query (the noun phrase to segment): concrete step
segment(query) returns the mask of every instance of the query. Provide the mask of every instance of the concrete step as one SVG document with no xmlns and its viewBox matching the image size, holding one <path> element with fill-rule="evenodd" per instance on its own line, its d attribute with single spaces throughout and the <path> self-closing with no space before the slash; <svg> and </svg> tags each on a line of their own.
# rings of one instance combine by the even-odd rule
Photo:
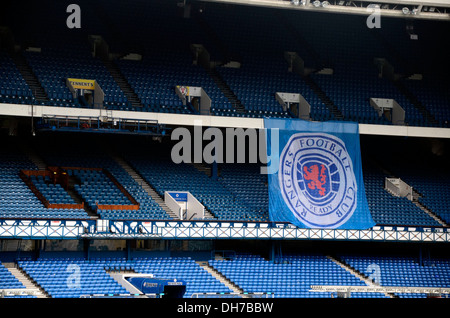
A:
<svg viewBox="0 0 450 318">
<path fill-rule="evenodd" d="M 240 296 L 243 298 L 248 298 L 251 296 L 245 295 L 244 296 L 244 291 L 230 281 L 224 276 L 219 272 L 208 264 L 208 262 L 202 261 L 197 261 L 196 263 L 198 264 L 205 270 L 222 283 L 229 288 L 235 293 L 237 294 L 241 294 Z"/>
<path fill-rule="evenodd" d="M 32 69 L 28 63 L 25 57 L 19 52 L 12 55 L 12 58 L 16 65 L 19 71 L 30 88 L 35 98 L 39 101 L 47 101 L 48 99 L 44 89 L 35 75 Z"/>
<path fill-rule="evenodd" d="M 412 202 L 414 204 L 429 216 L 432 218 L 442 226 L 444 227 L 448 227 L 449 225 L 442 219 L 438 216 L 431 210 L 421 203 L 421 202 L 417 200 Z"/>
<path fill-rule="evenodd" d="M 26 290 L 31 291 L 33 291 L 35 296 L 38 298 L 48 298 L 48 296 L 44 293 L 40 287 L 24 274 L 22 271 L 15 267 L 6 266 L 9 272 L 13 275 L 24 285 Z"/>
<path fill-rule="evenodd" d="M 368 277 L 359 272 L 349 265 L 341 261 L 336 258 L 329 255 L 326 257 L 350 273 L 358 278 L 369 286 L 380 286 L 374 282 Z M 385 293 L 386 296 L 392 298 L 397 297 L 393 294 L 389 293 Z"/>
<path fill-rule="evenodd" d="M 103 62 L 115 81 L 119 86 L 133 106 L 138 107 L 143 107 L 143 106 L 138 96 L 134 91 L 133 89 L 116 64 L 112 61 L 108 61 L 104 60 Z"/>
</svg>

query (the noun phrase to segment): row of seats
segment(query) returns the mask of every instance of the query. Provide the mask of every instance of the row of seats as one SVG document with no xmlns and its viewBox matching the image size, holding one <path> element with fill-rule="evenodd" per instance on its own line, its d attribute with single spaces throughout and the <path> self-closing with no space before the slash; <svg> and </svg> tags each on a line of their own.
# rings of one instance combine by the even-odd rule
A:
<svg viewBox="0 0 450 318">
<path fill-rule="evenodd" d="M 139 154 L 133 153 L 129 153 L 125 154 L 127 159 L 142 176 L 156 191 L 163 198 L 165 191 L 188 191 L 198 200 L 204 205 L 206 209 L 212 213 L 215 218 L 226 220 L 268 221 L 268 215 L 254 207 L 249 206 L 240 198 L 227 189 L 219 180 L 215 180 L 188 164 L 175 164 L 164 154 L 159 158 L 148 156 L 143 152 Z"/>
<path fill-rule="evenodd" d="M 4 265 L 0 263 L 0 289 L 12 289 L 25 288 L 25 286 L 7 269 Z"/>
<path fill-rule="evenodd" d="M 33 95 L 31 91 L 14 62 L 12 58 L 5 52 L 0 51 L 0 101 L 7 103 L 17 103 L 19 104 L 29 102 L 32 98 Z"/>
<path fill-rule="evenodd" d="M 324 105 L 318 97 L 298 75 L 287 71 L 288 65 L 281 55 L 278 59 L 272 58 L 259 58 L 253 57 L 244 64 L 239 69 L 223 67 L 217 68 L 218 71 L 245 107 L 249 113 L 257 114 L 260 117 L 280 117 L 289 118 L 293 116 L 288 111 L 284 110 L 282 105 L 276 100 L 276 93 L 298 93 L 302 95 L 311 106 L 312 119 L 322 118 L 327 116 L 331 119 L 328 108 Z"/>
<path fill-rule="evenodd" d="M 37 176 L 31 176 L 30 178 L 33 183 L 42 195 L 47 199 L 50 204 L 77 204 L 74 200 L 63 187 L 59 184 L 55 184 L 51 182 L 49 177 Z"/>
<path fill-rule="evenodd" d="M 310 285 L 348 285 L 365 286 L 364 282 L 360 280 L 332 261 L 321 255 L 297 255 L 285 256 L 279 259 L 275 262 L 270 262 L 261 257 L 256 257 L 253 255 L 242 255 L 238 254 L 236 258 L 230 261 L 210 260 L 209 264 L 243 290 L 250 293 L 267 292 L 274 293 L 275 297 L 286 298 L 306 298 L 319 297 L 328 298 L 332 297 L 332 292 L 322 293 L 318 293 L 310 292 Z"/>
<path fill-rule="evenodd" d="M 130 294 L 125 288 L 112 279 L 108 272 L 131 271 L 135 273 L 152 274 L 156 277 L 182 280 L 186 282 L 186 293 L 184 297 L 189 298 L 195 294 L 210 293 L 232 293 L 233 291 L 227 287 L 199 265 L 195 260 L 189 257 L 136 257 L 129 259 L 121 257 L 95 257 L 88 260 L 83 258 L 65 258 L 51 257 L 34 260 L 28 259 L 18 260 L 18 265 L 52 297 L 78 297 L 91 294 Z M 324 298 L 337 297 L 336 292 L 311 292 L 311 285 L 354 286 L 369 286 L 366 282 L 345 269 L 336 262 L 322 254 L 314 253 L 289 253 L 269 261 L 256 254 L 238 253 L 228 260 L 210 259 L 207 264 L 247 293 L 269 293 L 277 298 Z M 384 286 L 450 288 L 450 262 L 448 258 L 437 257 L 426 259 L 422 264 L 417 256 L 380 254 L 374 252 L 369 254 L 339 254 L 337 259 L 363 275 L 377 285 Z M 384 298 L 389 297 L 382 293 L 361 293 L 351 293 L 351 298 Z M 426 294 L 400 293 L 396 297 L 426 297 Z"/>
<path fill-rule="evenodd" d="M 15 140 L 7 139 L 2 139 L 2 147 L 0 150 L 0 169 L 2 172 L 0 175 L 0 218 L 34 218 L 57 219 L 83 219 L 87 218 L 87 214 L 84 210 L 78 209 L 46 209 L 43 204 L 23 181 L 19 176 L 20 170 L 37 170 L 36 165 L 21 151 L 18 148 Z"/>
<path fill-rule="evenodd" d="M 392 225 L 399 224 L 410 226 L 440 226 L 439 223 L 406 198 L 396 197 L 391 194 L 384 189 L 385 178 L 389 176 L 374 168 L 367 164 L 364 170 L 364 184 L 366 191 L 366 195 L 370 211 L 374 221 L 378 224 Z"/>
<path fill-rule="evenodd" d="M 373 58 L 385 58 L 394 64 L 395 70 L 404 71 L 402 58 L 404 53 L 409 66 L 419 64 L 420 60 L 433 60 L 423 47 L 412 55 L 405 47 L 421 48 L 404 33 L 402 22 L 386 19 L 393 33 L 356 27 L 366 20 L 359 16 L 352 16 L 345 20 L 339 15 L 327 15 L 328 22 L 336 32 L 330 33 L 322 29 L 319 13 L 280 12 L 263 8 L 237 8 L 208 3 L 211 8 L 190 19 L 185 19 L 174 9 L 177 3 L 157 1 L 151 4 L 140 2 L 128 6 L 102 1 L 95 7 L 102 8 L 112 23 L 126 34 L 127 40 L 121 41 L 109 36 L 101 22 L 95 20 L 83 30 L 70 36 L 70 43 L 66 43 L 69 34 L 60 30 L 49 35 L 35 30 L 31 31 L 43 52 L 25 52 L 28 61 L 50 99 L 46 104 L 57 106 L 84 107 L 83 102 L 73 98 L 65 84 L 65 77 L 95 78 L 105 92 L 105 108 L 113 109 L 190 114 L 195 112 L 192 108 L 184 106 L 174 92 L 175 85 L 202 86 L 212 99 L 212 114 L 220 116 L 279 117 L 292 117 L 278 103 L 273 96 L 276 91 L 300 92 L 312 106 L 311 118 L 319 121 L 334 119 L 328 108 L 314 91 L 297 75 L 287 72 L 288 64 L 283 55 L 285 51 L 297 52 L 304 60 L 307 67 L 329 66 L 335 70 L 333 75 L 314 74 L 310 76 L 341 112 L 345 119 L 374 124 L 391 124 L 384 117 L 380 117 L 367 101 L 370 97 L 393 98 L 406 110 L 406 125 L 448 127 L 446 78 L 429 81 L 433 74 L 423 81 L 405 80 L 405 86 L 412 85 L 410 89 L 436 118 L 437 123 L 432 123 L 388 80 L 378 78 L 379 72 Z M 141 101 L 143 108 L 134 108 L 98 58 L 93 58 L 85 36 L 101 32 L 112 50 L 138 52 L 144 56 L 142 61 L 117 60 L 117 65 Z M 210 51 L 213 62 L 219 63 L 234 60 L 241 62 L 241 68 L 217 67 L 217 71 L 245 107 L 246 112 L 235 112 L 233 106 L 218 85 L 202 67 L 193 64 L 194 57 L 189 46 L 193 43 L 201 43 Z M 24 82 L 17 70 L 11 69 L 5 84 L 0 84 L 0 99 L 11 103 L 19 96 L 18 102 L 25 102 L 29 92 L 26 88 L 22 91 L 21 87 Z M 422 31 L 434 38 L 439 37 L 433 33 L 434 22 L 421 23 Z M 134 32 L 138 29 L 151 31 L 155 28 L 163 29 L 149 41 L 144 32 Z M 56 23 L 58 10 L 51 7 L 52 14 L 45 25 Z M 417 42 L 436 45 L 424 35 Z M 47 9 L 35 7 L 24 12 L 26 18 L 31 12 Z M 17 26 L 18 39 L 27 33 Z M 125 23 L 132 15 L 134 24 Z M 86 19 L 93 19 L 93 14 L 87 14 Z M 9 79 L 18 78 L 19 84 Z"/>
<path fill-rule="evenodd" d="M 447 162 L 441 163 L 435 162 L 432 164 L 427 164 L 427 170 L 414 170 L 414 174 L 412 171 L 413 167 L 419 164 L 391 162 L 391 168 L 396 176 L 400 178 L 413 188 L 419 195 L 418 200 L 419 202 L 432 211 L 445 222 L 449 224 L 450 218 L 450 213 L 448 209 L 450 205 L 450 185 L 449 181 L 450 175 L 446 166 Z"/>
<path fill-rule="evenodd" d="M 151 274 L 158 278 L 176 279 L 185 281 L 187 285 L 186 292 L 184 297 L 189 298 L 196 293 L 228 293 L 232 291 L 193 260 L 188 257 L 172 258 L 139 258 L 128 261 L 120 258 L 96 258 L 89 260 L 77 258 L 49 258 L 51 259 L 41 258 L 36 261 L 28 260 L 19 260 L 17 264 L 53 298 L 77 298 L 84 295 L 99 294 L 131 294 L 109 275 L 108 271 L 124 270 L 136 273 Z"/>
<path fill-rule="evenodd" d="M 93 138 L 84 140 L 83 147 L 72 147 L 80 143 L 77 136 L 74 136 L 65 138 L 65 143 L 56 145 L 48 143 L 44 137 L 40 142 L 40 154 L 46 163 L 50 166 L 69 167 L 92 168 L 103 168 L 110 172 L 112 175 L 139 204 L 139 210 L 133 210 L 97 209 L 97 204 L 108 204 L 128 205 L 132 203 L 106 175 L 102 171 L 77 169 L 69 169 L 69 175 L 73 178 L 75 183 L 74 187 L 86 203 L 104 219 L 172 219 L 159 205 L 127 171 L 110 155 L 104 152 L 101 144 L 104 141 Z"/>
<path fill-rule="evenodd" d="M 260 173 L 260 166 L 257 164 L 228 164 L 226 165 L 222 165 L 219 180 L 222 184 L 240 199 L 248 205 L 264 213 L 268 213 L 268 184 L 267 175 Z"/>
<path fill-rule="evenodd" d="M 75 184 L 74 188 L 80 195 L 83 199 L 92 209 L 96 210 L 98 205 L 129 205 L 133 203 L 125 196 L 109 177 L 104 174 L 103 171 L 93 170 L 69 170 L 69 175 L 71 174 L 79 180 L 80 184 Z"/>
<path fill-rule="evenodd" d="M 78 99 L 73 97 L 66 83 L 66 78 L 95 79 L 102 89 L 105 94 L 104 100 L 106 105 L 127 105 L 128 103 L 125 95 L 119 87 L 109 72 L 99 59 L 93 58 L 86 43 L 83 48 L 83 43 L 79 44 L 73 44 L 66 48 L 58 50 L 47 48 L 43 48 L 43 52 L 23 52 L 26 58 L 49 98 L 50 102 L 56 101 L 62 106 L 74 106 L 73 101 Z"/>
<path fill-rule="evenodd" d="M 189 164 L 175 164 L 169 156 L 170 150 L 163 145 L 125 138 L 115 141 L 121 155 L 163 199 L 165 191 L 188 191 L 196 197 L 214 217 L 220 220 L 249 221 L 269 221 L 268 204 L 269 200 L 267 175 L 260 174 L 260 164 L 219 164 L 219 175 L 216 180 Z M 58 143 L 54 144 L 43 139 L 38 143 L 41 156 L 49 166 L 95 168 L 101 167 L 109 171 L 140 205 L 139 210 L 97 209 L 97 204 L 111 204 L 126 205 L 132 203 L 102 171 L 90 170 L 69 170 L 70 184 L 75 184 L 74 189 L 81 199 L 102 218 L 119 220 L 126 219 L 142 220 L 171 218 L 147 192 L 111 155 L 104 153 L 99 145 L 105 142 L 100 136 L 99 139 L 73 136 L 64 140 L 68 143 Z M 14 141 L 6 139 L 0 154 L 0 163 L 3 172 L 0 178 L 0 216 L 10 218 L 88 218 L 87 212 L 82 209 L 47 209 L 21 179 L 18 174 L 21 169 L 37 169 L 33 163 L 13 145 Z M 396 225 L 426 227 L 442 225 L 408 199 L 395 197 L 384 189 L 386 174 L 373 165 L 369 161 L 365 161 L 363 172 L 367 200 L 372 217 L 377 225 Z M 392 161 L 392 166 L 401 178 L 408 182 L 422 195 L 419 200 L 444 220 L 448 220 L 446 192 L 448 188 L 447 176 L 438 169 L 431 171 L 437 176 L 430 179 L 428 171 L 425 176 L 414 169 L 414 165 L 402 171 Z M 39 186 L 43 195 L 53 203 L 73 202 L 73 200 L 60 185 L 48 184 L 44 182 Z M 83 147 L 72 147 L 82 142 Z M 38 178 L 32 178 L 36 183 Z"/>
<path fill-rule="evenodd" d="M 130 294 L 127 290 L 113 279 L 107 272 L 130 271 L 135 273 L 152 274 L 156 277 L 183 280 L 187 285 L 185 297 L 189 298 L 195 294 L 210 293 L 225 294 L 233 292 L 199 265 L 195 260 L 189 257 L 135 257 L 129 258 L 114 257 L 94 257 L 89 259 L 68 257 L 43 257 L 33 260 L 29 258 L 20 259 L 16 262 L 20 268 L 46 291 L 53 298 L 79 297 L 83 295 L 98 294 Z M 324 298 L 337 297 L 336 292 L 310 292 L 311 285 L 354 286 L 368 286 L 366 282 L 357 277 L 323 254 L 315 253 L 288 253 L 269 261 L 256 254 L 239 252 L 228 260 L 210 259 L 207 264 L 247 293 L 269 293 L 277 298 Z M 423 258 L 421 263 L 419 256 L 371 253 L 338 254 L 337 259 L 371 280 L 376 285 L 385 286 L 450 288 L 450 259 L 442 257 Z M 18 280 L 2 266 L 0 266 L 1 288 L 24 288 Z M 384 298 L 389 296 L 382 293 L 361 293 L 351 293 L 351 298 Z M 427 294 L 399 293 L 396 297 L 427 297 Z"/>
<path fill-rule="evenodd" d="M 366 254 L 360 255 L 354 255 L 342 254 L 340 259 L 368 277 L 372 278 L 378 285 L 385 286 L 416 287 L 433 287 L 450 288 L 450 260 L 445 258 L 438 258 L 428 259 L 424 257 L 422 265 L 417 257 L 392 255 L 370 255 Z M 426 297 L 422 294 L 416 294 L 402 293 L 398 296 L 402 298 L 411 297 Z"/>
<path fill-rule="evenodd" d="M 118 61 L 117 64 L 125 75 L 128 81 L 139 97 L 143 106 L 148 108 L 149 111 L 154 111 L 159 112 L 161 109 L 176 113 L 192 113 L 196 111 L 183 105 L 182 100 L 175 94 L 175 86 L 202 87 L 206 93 L 211 99 L 211 107 L 215 109 L 230 109 L 231 106 L 226 98 L 218 88 L 210 77 L 201 66 L 192 64 L 192 59 L 189 52 L 183 54 L 178 52 L 169 52 L 171 51 L 146 56 L 142 62 L 122 60 Z"/>
<path fill-rule="evenodd" d="M 99 265 L 85 261 L 70 261 L 60 262 L 44 261 L 37 263 L 30 261 L 19 261 L 18 264 L 23 271 L 44 289 L 49 296 L 53 298 L 78 298 L 83 295 L 100 294 L 130 294 L 124 287 L 119 284 Z"/>
</svg>

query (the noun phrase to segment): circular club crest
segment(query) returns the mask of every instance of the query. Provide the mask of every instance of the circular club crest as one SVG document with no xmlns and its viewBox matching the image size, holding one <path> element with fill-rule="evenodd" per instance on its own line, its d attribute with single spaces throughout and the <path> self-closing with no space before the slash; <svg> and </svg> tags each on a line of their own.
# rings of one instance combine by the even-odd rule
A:
<svg viewBox="0 0 450 318">
<path fill-rule="evenodd" d="M 179 86 L 180 91 L 183 96 L 187 96 L 188 94 L 188 90 L 185 86 L 181 86 L 180 88 Z"/>
<path fill-rule="evenodd" d="M 357 186 L 353 170 L 352 163 L 342 140 L 335 136 L 323 133 L 299 133 L 291 136 L 281 154 L 280 161 L 280 168 L 278 173 L 280 189 L 285 202 L 297 219 L 304 224 L 312 228 L 336 228 L 345 223 L 352 215 L 356 208 Z"/>
</svg>

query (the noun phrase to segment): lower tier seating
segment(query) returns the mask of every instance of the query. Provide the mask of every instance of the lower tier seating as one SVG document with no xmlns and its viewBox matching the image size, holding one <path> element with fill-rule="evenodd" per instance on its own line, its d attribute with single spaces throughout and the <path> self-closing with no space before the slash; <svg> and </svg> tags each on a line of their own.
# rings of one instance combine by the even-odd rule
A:
<svg viewBox="0 0 450 318">
<path fill-rule="evenodd" d="M 257 255 L 247 254 L 238 254 L 236 258 L 230 261 L 210 260 L 209 264 L 246 292 L 252 293 L 261 292 L 266 292 L 274 293 L 275 297 L 280 298 L 316 298 L 331 298 L 333 293 L 329 292 L 323 293 L 310 292 L 310 285 L 341 285 L 366 286 L 366 284 L 329 259 L 322 255 L 290 255 L 281 257 L 275 262 L 270 262 Z M 372 297 L 383 297 L 383 294 L 373 294 Z M 368 295 L 361 294 L 357 296 L 363 297 Z"/>
<path fill-rule="evenodd" d="M 152 274 L 158 278 L 176 279 L 186 281 L 187 287 L 184 297 L 189 298 L 196 293 L 228 293 L 232 291 L 200 266 L 192 259 L 188 257 L 138 258 L 131 260 L 120 258 L 99 258 L 88 260 L 81 258 L 41 258 L 36 261 L 24 260 L 18 262 L 19 266 L 53 298 L 78 298 L 82 296 L 96 294 L 131 294 L 111 276 L 107 272 L 126 271 L 131 271 L 135 273 Z"/>
<path fill-rule="evenodd" d="M 376 255 L 364 254 L 362 255 L 341 255 L 342 260 L 354 268 L 368 277 L 371 277 L 382 286 L 417 287 L 435 287 L 450 288 L 450 260 L 447 258 L 438 258 L 428 259 L 424 257 L 422 265 L 418 257 L 393 255 Z M 400 293 L 399 297 L 403 298 L 410 297 L 426 297 L 422 294 Z"/>
<path fill-rule="evenodd" d="M 165 256 L 159 257 L 136 254 L 126 258 L 115 252 L 107 252 L 90 258 L 61 256 L 57 253 L 34 260 L 26 257 L 17 260 L 18 267 L 23 271 L 52 298 L 77 298 L 83 295 L 100 294 L 117 294 L 130 295 L 130 292 L 109 274 L 129 273 L 136 274 L 151 274 L 156 278 L 181 280 L 187 283 L 184 298 L 199 297 L 232 297 L 233 290 L 213 276 L 204 266 L 220 273 L 223 277 L 245 293 L 262 293 L 278 298 L 323 298 L 338 297 L 337 292 L 311 292 L 311 286 L 362 286 L 450 288 L 450 260 L 447 256 L 421 257 L 413 252 L 386 253 L 377 251 L 369 252 L 339 252 L 333 258 L 317 252 L 291 252 L 276 256 L 271 261 L 255 253 L 242 251 L 225 258 L 217 258 L 199 262 L 189 256 Z M 373 292 L 351 292 L 351 298 L 368 298 L 409 297 L 422 298 L 428 295 L 420 293 L 402 293 L 391 295 Z M 8 273 L 4 273 L 6 269 L 2 266 L 0 270 L 0 288 L 22 288 L 16 279 Z"/>
<path fill-rule="evenodd" d="M 25 288 L 25 286 L 10 272 L 8 270 L 4 265 L 0 263 L 0 289 L 12 289 Z"/>
</svg>

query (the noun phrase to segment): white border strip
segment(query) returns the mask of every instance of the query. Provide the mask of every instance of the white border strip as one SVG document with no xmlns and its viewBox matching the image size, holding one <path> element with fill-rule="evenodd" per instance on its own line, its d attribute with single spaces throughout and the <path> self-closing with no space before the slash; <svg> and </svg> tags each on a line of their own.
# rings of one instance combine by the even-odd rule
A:
<svg viewBox="0 0 450 318">
<path fill-rule="evenodd" d="M 20 104 L 0 104 L 0 116 L 36 117 L 39 118 L 56 116 L 60 118 L 96 117 L 96 118 L 108 116 L 112 119 L 128 119 L 155 120 L 160 124 L 180 126 L 195 126 L 200 124 L 205 127 L 236 128 L 250 128 L 259 129 L 264 128 L 264 122 L 263 118 L 232 117 L 182 114 L 157 113 L 149 112 L 125 111 L 98 109 L 72 108 L 68 107 L 42 106 L 35 106 Z M 359 124 L 359 131 L 361 135 L 374 135 L 391 136 L 414 137 L 437 138 L 450 138 L 450 128 L 444 128 L 384 125 Z"/>
</svg>

